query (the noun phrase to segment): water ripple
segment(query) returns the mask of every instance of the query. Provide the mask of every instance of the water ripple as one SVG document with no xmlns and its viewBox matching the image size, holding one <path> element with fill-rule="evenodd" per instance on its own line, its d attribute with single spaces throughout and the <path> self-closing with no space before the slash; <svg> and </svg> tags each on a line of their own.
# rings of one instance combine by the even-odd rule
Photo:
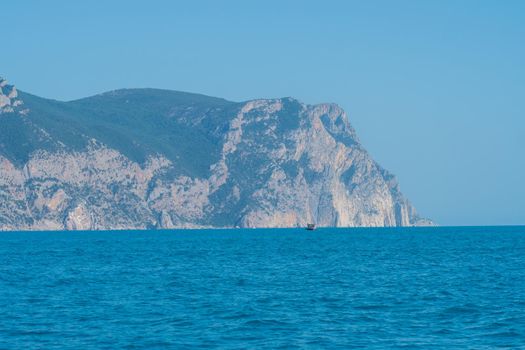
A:
<svg viewBox="0 0 525 350">
<path fill-rule="evenodd" d="M 346 229 L 322 229 L 312 232 L 301 230 L 247 230 L 67 233 L 13 233 L 0 236 L 0 348 L 93 349 L 246 348 L 269 349 L 346 349 L 351 348 L 384 349 L 462 349 L 525 348 L 525 229 L 521 227 L 490 228 Z"/>
</svg>

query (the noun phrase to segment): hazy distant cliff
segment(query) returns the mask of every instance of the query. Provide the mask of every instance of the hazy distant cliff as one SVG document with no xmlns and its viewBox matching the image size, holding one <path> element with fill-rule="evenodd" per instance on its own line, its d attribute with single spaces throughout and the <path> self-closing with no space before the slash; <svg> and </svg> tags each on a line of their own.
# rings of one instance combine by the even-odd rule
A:
<svg viewBox="0 0 525 350">
<path fill-rule="evenodd" d="M 107 229 L 197 227 L 292 227 L 314 222 L 321 226 L 402 226 L 432 224 L 429 220 L 420 218 L 401 193 L 394 177 L 372 160 L 360 143 L 343 110 L 334 104 L 306 105 L 292 98 L 257 100 L 240 103 L 194 94 L 152 89 L 119 90 L 71 102 L 48 100 L 20 92 L 0 78 L 0 229 Z"/>
</svg>

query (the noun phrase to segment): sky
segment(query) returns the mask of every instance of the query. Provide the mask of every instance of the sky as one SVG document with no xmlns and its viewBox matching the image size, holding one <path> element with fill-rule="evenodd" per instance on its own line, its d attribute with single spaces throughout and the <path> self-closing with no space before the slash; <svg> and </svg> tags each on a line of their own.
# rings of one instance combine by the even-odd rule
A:
<svg viewBox="0 0 525 350">
<path fill-rule="evenodd" d="M 284 1 L 219 1 L 117 1 L 37 1 L 18 0 L 2 2 L 0 7 L 2 27 L 0 74 L 23 91 L 58 100 L 71 100 L 118 88 L 151 87 L 202 93 L 235 101 L 291 96 L 309 104 L 334 101 L 345 109 L 363 144 L 375 160 L 397 176 L 402 190 L 423 216 L 431 218 L 441 225 L 512 225 L 525 223 L 525 1 L 442 0 L 412 1 Z"/>
</svg>

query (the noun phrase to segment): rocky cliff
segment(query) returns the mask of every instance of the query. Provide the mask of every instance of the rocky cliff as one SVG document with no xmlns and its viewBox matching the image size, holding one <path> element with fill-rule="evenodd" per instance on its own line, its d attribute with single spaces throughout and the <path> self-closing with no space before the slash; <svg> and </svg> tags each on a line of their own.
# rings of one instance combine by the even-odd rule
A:
<svg viewBox="0 0 525 350">
<path fill-rule="evenodd" d="M 292 98 L 254 100 L 240 103 L 194 94 L 152 89 L 130 89 L 114 91 L 80 100 L 65 102 L 44 99 L 18 91 L 1 78 L 0 86 L 0 230 L 84 230 L 211 227 L 294 227 L 313 222 L 321 226 L 396 226 L 429 225 L 431 221 L 419 217 L 410 203 L 404 198 L 394 177 L 375 162 L 361 145 L 343 110 L 334 104 L 306 105 Z"/>
</svg>

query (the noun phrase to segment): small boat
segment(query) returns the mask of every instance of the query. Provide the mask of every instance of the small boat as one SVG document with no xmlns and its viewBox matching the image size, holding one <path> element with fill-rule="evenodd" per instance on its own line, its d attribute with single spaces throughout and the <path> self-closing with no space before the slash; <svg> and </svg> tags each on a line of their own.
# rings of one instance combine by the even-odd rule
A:
<svg viewBox="0 0 525 350">
<path fill-rule="evenodd" d="M 316 225 L 312 223 L 308 223 L 306 229 L 306 230 L 310 230 L 312 231 L 316 229 Z"/>
</svg>

